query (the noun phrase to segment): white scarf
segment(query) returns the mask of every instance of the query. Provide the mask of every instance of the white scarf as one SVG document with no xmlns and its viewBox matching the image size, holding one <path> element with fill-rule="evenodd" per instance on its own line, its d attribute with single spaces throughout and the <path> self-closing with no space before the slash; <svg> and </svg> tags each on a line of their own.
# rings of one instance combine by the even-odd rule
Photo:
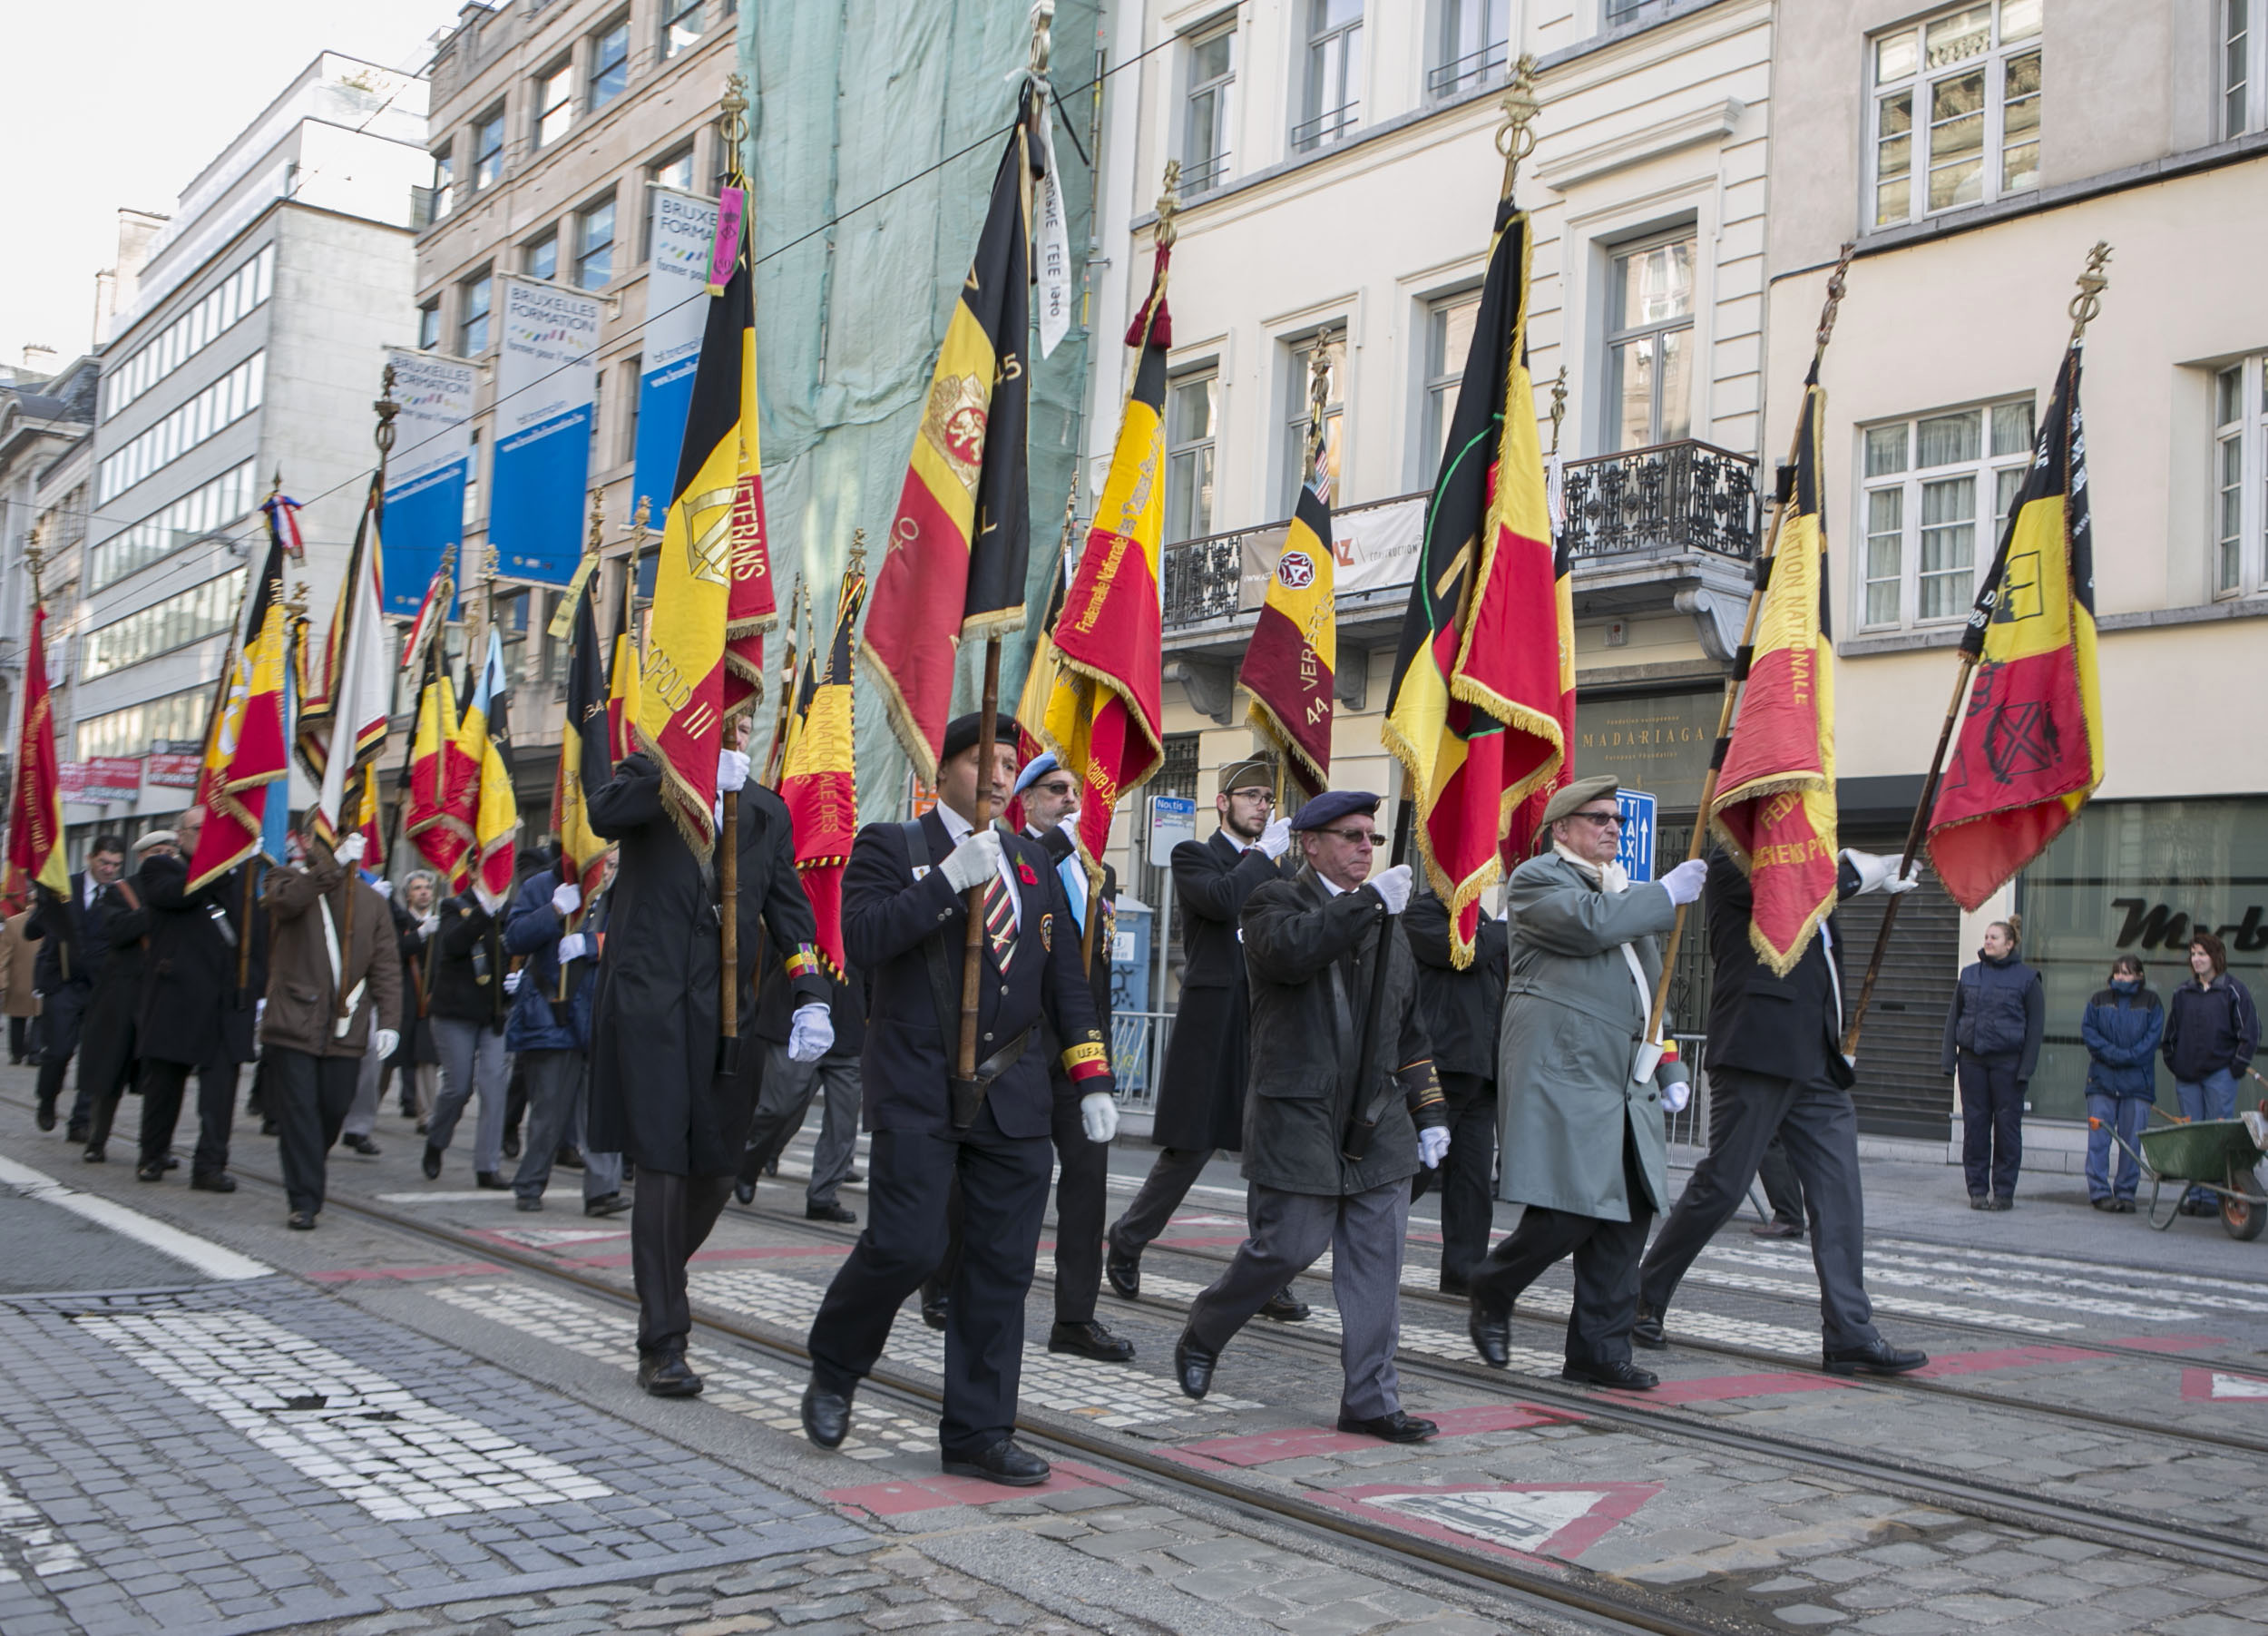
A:
<svg viewBox="0 0 2268 1636">
<path fill-rule="evenodd" d="M 1626 869 L 1615 859 L 1599 866 L 1581 857 L 1561 843 L 1554 841 L 1553 851 L 1608 896 L 1620 896 L 1632 885 Z M 1654 996 L 1632 943 L 1626 941 L 1618 945 L 1630 972 L 1637 992 L 1641 1019 L 1650 1017 Z M 1662 1025 L 1665 1038 L 1670 1024 L 1666 1012 Z"/>
</svg>

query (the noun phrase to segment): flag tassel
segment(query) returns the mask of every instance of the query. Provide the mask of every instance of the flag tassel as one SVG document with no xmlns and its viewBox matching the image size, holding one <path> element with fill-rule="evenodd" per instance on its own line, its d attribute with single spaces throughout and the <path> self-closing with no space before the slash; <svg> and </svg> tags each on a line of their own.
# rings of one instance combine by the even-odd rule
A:
<svg viewBox="0 0 2268 1636">
<path fill-rule="evenodd" d="M 1744 619 L 1739 651 L 1745 655 L 1754 643 L 1769 574 L 1764 569 L 1776 552 L 1782 524 L 1792 505 L 1795 461 L 1800 454 L 1805 419 L 1799 416 L 1788 458 L 1775 489 L 1771 522 Z M 1710 764 L 1705 774 L 1686 862 L 1698 860 L 1705 853 L 1719 776 L 1745 679 L 1738 663 L 1726 677 Z M 1666 1043 L 1662 1037 L 1669 989 L 1675 974 L 1677 957 L 1688 916 L 1688 905 L 1678 905 L 1662 955 L 1661 968 L 1650 1007 L 1641 1052 L 1657 1058 Z M 1855 246 L 1846 240 L 1827 286 L 1827 293 L 1816 335 L 1813 367 L 1814 375 L 1830 340 Z"/>
<path fill-rule="evenodd" d="M 967 916 L 956 1075 L 963 1082 L 973 1081 L 975 1075 L 982 955 L 985 934 L 983 905 L 985 883 L 980 883 L 966 893 Z M 997 633 L 987 636 L 981 706 L 973 833 L 982 833 L 992 822 L 992 774 L 1000 691 L 1001 639 Z"/>
</svg>

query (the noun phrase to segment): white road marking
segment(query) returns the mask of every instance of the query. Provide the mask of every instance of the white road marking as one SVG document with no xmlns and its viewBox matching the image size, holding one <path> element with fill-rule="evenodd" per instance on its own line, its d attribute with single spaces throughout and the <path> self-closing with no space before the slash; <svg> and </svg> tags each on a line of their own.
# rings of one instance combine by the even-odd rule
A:
<svg viewBox="0 0 2268 1636">
<path fill-rule="evenodd" d="M 1991 1312 L 1977 1308 L 1876 1293 L 1870 1288 L 1870 1298 L 1875 1310 L 1921 1318 L 1948 1318 L 1968 1323 L 1989 1322 L 2001 1327 L 2044 1335 L 2069 1332 L 2085 1327 L 2078 1323 L 2052 1320 L 2020 1312 Z M 1697 1265 L 1687 1273 L 1686 1281 L 1721 1288 L 1784 1295 L 1794 1288 L 1788 1281 L 1751 1274 L 1716 1270 Z"/>
<path fill-rule="evenodd" d="M 49 1523 L 40 1511 L 16 1493 L 0 1476 L 0 1543 L 15 1548 L 27 1570 L 43 1577 L 77 1572 L 88 1566 L 79 1550 Z M 0 1561 L 0 1583 L 21 1582 L 23 1574 Z"/>
<path fill-rule="evenodd" d="M 0 1183 L 33 1199 L 62 1208 L 156 1249 L 181 1262 L 205 1277 L 220 1280 L 239 1280 L 269 1276 L 275 1269 L 259 1261 L 107 1199 L 69 1188 L 43 1173 L 0 1157 Z"/>
<path fill-rule="evenodd" d="M 500 1190 L 430 1190 L 384 1192 L 373 1196 L 377 1201 L 399 1204 L 489 1202 L 510 1204 L 516 1200 L 516 1192 L 508 1188 Z"/>
<path fill-rule="evenodd" d="M 601 1498 L 613 1492 L 604 1484 L 463 1416 L 428 1404 L 391 1380 L 252 1312 L 224 1310 L 87 1315 L 73 1320 L 308 1478 L 342 1494 L 381 1521 L 409 1520 Z"/>
<path fill-rule="evenodd" d="M 2246 1376 L 2214 1372 L 2211 1381 L 2211 1396 L 2213 1399 L 2268 1399 L 2268 1381 Z"/>
<path fill-rule="evenodd" d="M 1867 1257 L 1866 1279 L 1871 1294 L 1881 1289 L 1911 1289 L 1931 1294 L 1972 1298 L 1989 1305 L 1967 1314 L 1973 1319 L 2009 1323 L 2013 1316 L 1999 1308 L 2003 1303 L 2135 1321 L 2177 1322 L 2195 1320 L 2201 1314 L 2172 1304 L 2116 1300 L 2053 1289 L 2025 1288 L 2008 1280 L 1980 1277 L 1965 1269 L 1922 1270 L 1901 1258 Z M 1710 1262 L 1780 1270 L 1798 1276 L 1805 1285 L 1816 1277 L 1810 1264 L 1766 1250 L 1712 1245 L 1703 1252 Z M 1886 1298 L 1874 1295 L 1877 1306 Z"/>
</svg>

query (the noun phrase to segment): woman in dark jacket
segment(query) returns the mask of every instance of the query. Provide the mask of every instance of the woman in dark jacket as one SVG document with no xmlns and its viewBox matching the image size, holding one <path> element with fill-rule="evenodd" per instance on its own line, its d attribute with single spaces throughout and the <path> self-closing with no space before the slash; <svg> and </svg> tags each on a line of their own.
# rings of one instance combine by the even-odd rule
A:
<svg viewBox="0 0 2268 1636">
<path fill-rule="evenodd" d="M 2044 1030 L 2045 995 L 2038 973 L 2017 957 L 2021 917 L 2013 916 L 1986 927 L 1980 960 L 1961 973 L 1944 1030 L 1941 1071 L 1959 1079 L 1965 1126 L 1964 1169 L 1972 1210 L 2010 1210 L 2021 1158 L 2021 1124 L 2028 1084 L 2037 1063 Z"/>
<path fill-rule="evenodd" d="M 2174 990 L 2164 1032 L 2163 1055 L 2175 1078 L 2181 1112 L 2186 1119 L 2224 1120 L 2235 1118 L 2238 1082 L 2248 1073 L 2260 1039 L 2260 1021 L 2248 988 L 2227 972 L 2225 945 L 2215 934 L 2201 931 L 2193 934 L 2188 955 L 2193 977 Z M 2220 1209 L 2213 1193 L 2193 1190 L 2182 1207 L 2188 1215 L 2212 1215 Z"/>
<path fill-rule="evenodd" d="M 474 1139 L 475 1182 L 480 1188 L 503 1190 L 507 1184 L 500 1174 L 509 1064 L 504 1039 L 508 1001 L 504 981 L 508 962 L 502 942 L 502 924 L 471 890 L 446 899 L 440 906 L 438 926 L 429 944 L 435 962 L 427 1013 L 441 1058 L 441 1090 L 428 1122 L 422 1169 L 428 1180 L 436 1179 L 458 1121 L 471 1097 L 477 1093 L 480 1107 Z"/>
<path fill-rule="evenodd" d="M 2081 1034 L 2091 1060 L 2086 1092 L 2090 1123 L 2086 1176 L 2092 1204 L 2097 1210 L 2131 1214 L 2138 1180 L 2138 1163 L 2133 1155 L 2155 1095 L 2156 1057 L 2165 1018 L 2157 995 L 2146 986 L 2141 960 L 2133 955 L 2121 955 L 2112 963 L 2108 986 L 2090 998 L 2082 1018 Z M 2115 1187 L 2110 1174 L 2109 1156 L 2115 1136 L 2120 1146 Z"/>
</svg>

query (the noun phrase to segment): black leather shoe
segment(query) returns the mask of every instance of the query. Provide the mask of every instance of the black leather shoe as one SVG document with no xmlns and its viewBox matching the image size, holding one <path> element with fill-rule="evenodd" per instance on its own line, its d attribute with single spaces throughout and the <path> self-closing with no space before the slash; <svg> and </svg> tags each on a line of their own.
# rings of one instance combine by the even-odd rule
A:
<svg viewBox="0 0 2268 1636">
<path fill-rule="evenodd" d="M 66 1141 L 73 1145 L 82 1145 L 87 1142 L 91 1137 L 90 1126 L 82 1122 L 73 1122 L 66 1126 Z"/>
<path fill-rule="evenodd" d="M 521 1141 L 518 1132 L 513 1131 L 507 1131 L 503 1138 L 503 1151 L 504 1157 L 513 1159 L 520 1157 L 521 1151 Z"/>
<path fill-rule="evenodd" d="M 153 1161 L 142 1163 L 138 1166 L 135 1173 L 138 1180 L 147 1182 L 158 1182 L 163 1180 L 165 1169 L 161 1161 Z"/>
<path fill-rule="evenodd" d="M 312 1230 L 316 1225 L 316 1216 L 314 1212 L 303 1210 L 290 1212 L 287 1219 L 287 1226 L 293 1230 Z"/>
<path fill-rule="evenodd" d="M 544 1207 L 542 1195 L 520 1195 L 515 1200 L 515 1210 L 523 1212 L 541 1212 Z"/>
<path fill-rule="evenodd" d="M 82 1157 L 83 1161 L 89 1163 L 105 1163 L 107 1156 L 105 1149 L 90 1143 L 83 1151 Z"/>
<path fill-rule="evenodd" d="M 1048 1462 L 1026 1450 L 1011 1438 L 1003 1438 L 972 1458 L 940 1457 L 945 1474 L 977 1478 L 1010 1486 L 1033 1486 L 1045 1483 L 1052 1473 Z"/>
<path fill-rule="evenodd" d="M 372 1138 L 366 1134 L 355 1134 L 342 1137 L 342 1145 L 361 1155 L 374 1158 L 380 1155 L 381 1150 Z"/>
<path fill-rule="evenodd" d="M 1804 1235 L 1805 1228 L 1801 1224 L 1775 1219 L 1753 1225 L 1749 1229 L 1750 1236 L 1769 1239 L 1801 1239 Z"/>
<path fill-rule="evenodd" d="M 639 1386 L 650 1395 L 660 1397 L 688 1397 L 699 1395 L 703 1388 L 703 1380 L 686 1363 L 682 1341 L 655 1352 L 640 1351 L 638 1373 Z"/>
<path fill-rule="evenodd" d="M 1657 1376 L 1626 1360 L 1608 1362 L 1579 1362 L 1569 1359 L 1563 1365 L 1562 1378 L 1581 1383 L 1628 1390 L 1652 1390 L 1660 1384 Z"/>
<path fill-rule="evenodd" d="M 2014 1209 L 2014 1202 L 2011 1196 L 1996 1196 L 1990 1201 L 1989 1208 L 1995 1211 L 2007 1211 Z M 2216 1213 L 2216 1207 L 2208 1204 L 2202 1213 L 2210 1214 Z"/>
<path fill-rule="evenodd" d="M 858 1220 L 855 1212 L 830 1200 L 825 1203 L 807 1203 L 807 1220 L 847 1224 Z"/>
<path fill-rule="evenodd" d="M 1504 1368 L 1509 1365 L 1509 1331 L 1510 1308 L 1496 1312 L 1475 1298 L 1471 1303 L 1468 1324 L 1468 1334 L 1482 1361 L 1491 1367 Z"/>
<path fill-rule="evenodd" d="M 1200 1400 L 1207 1396 L 1217 1360 L 1217 1354 L 1203 1347 L 1189 1330 L 1185 1329 L 1175 1347 L 1174 1360 L 1177 1381 L 1181 1391 L 1188 1397 Z"/>
<path fill-rule="evenodd" d="M 2100 1212 L 2110 1213 L 2116 1211 L 2116 1200 L 2110 1196 L 2106 1195 L 2094 1198 L 2090 1200 L 2091 1208 Z"/>
<path fill-rule="evenodd" d="M 1281 1322 L 1297 1322 L 1305 1320 L 1310 1315 L 1310 1308 L 1293 1295 L 1290 1287 L 1286 1286 L 1259 1308 L 1259 1316 Z"/>
<path fill-rule="evenodd" d="M 921 1315 L 924 1323 L 933 1329 L 942 1332 L 947 1327 L 949 1304 L 947 1298 L 942 1296 L 934 1300 L 924 1298 L 921 1309 Z"/>
<path fill-rule="evenodd" d="M 583 1212 L 587 1217 L 602 1218 L 618 1214 L 631 1208 L 631 1201 L 617 1191 L 584 1202 Z"/>
<path fill-rule="evenodd" d="M 1988 1210 L 1992 1208 L 1989 1195 L 1980 1193 L 1970 1193 L 1970 1208 L 1973 1210 Z"/>
<path fill-rule="evenodd" d="M 172 1171 L 181 1168 L 181 1161 L 176 1157 L 169 1153 L 161 1161 L 161 1169 L 166 1171 Z M 83 1141 L 89 1139 L 85 1126 L 73 1126 L 73 1141 Z"/>
<path fill-rule="evenodd" d="M 1079 1323 L 1058 1322 L 1051 1327 L 1047 1347 L 1051 1353 L 1075 1355 L 1098 1361 L 1115 1362 L 1131 1361 L 1137 1354 L 1133 1341 L 1114 1334 L 1100 1322 L 1090 1321 Z"/>
<path fill-rule="evenodd" d="M 238 1186 L 235 1179 L 225 1171 L 204 1174 L 192 1174 L 190 1185 L 192 1190 L 224 1194 L 234 1193 Z"/>
<path fill-rule="evenodd" d="M 505 1182 L 498 1171 L 476 1171 L 476 1184 L 480 1189 L 493 1190 L 503 1190 L 510 1185 Z"/>
<path fill-rule="evenodd" d="M 752 1205 L 756 1190 L 754 1182 L 743 1180 L 737 1180 L 733 1189 L 733 1198 L 743 1206 Z"/>
<path fill-rule="evenodd" d="M 1413 1444 L 1425 1441 L 1439 1434 L 1437 1423 L 1409 1416 L 1399 1408 L 1385 1416 L 1370 1418 L 1359 1418 L 1341 1413 L 1337 1420 L 1337 1429 L 1343 1433 L 1370 1435 L 1390 1443 Z"/>
<path fill-rule="evenodd" d="M 814 1445 L 827 1450 L 837 1449 L 846 1436 L 851 1411 L 851 1398 L 848 1394 L 825 1389 L 814 1383 L 807 1385 L 801 1400 L 801 1420 L 805 1434 Z"/>
<path fill-rule="evenodd" d="M 2115 1200 L 2115 1213 L 2135 1213 L 2136 1209 L 2135 1200 L 2121 1198 Z"/>
<path fill-rule="evenodd" d="M 1863 1347 L 1824 1349 L 1822 1367 L 1830 1374 L 1848 1376 L 1862 1372 L 1876 1375 L 1898 1375 L 1916 1369 L 1928 1363 L 1928 1354 L 1917 1349 L 1899 1349 L 1879 1337 Z"/>
<path fill-rule="evenodd" d="M 437 1180 L 441 1172 L 442 1163 L 442 1150 L 429 1143 L 425 1149 L 421 1163 L 422 1173 L 427 1180 Z"/>
<path fill-rule="evenodd" d="M 1124 1299 L 1139 1299 L 1140 1286 L 1139 1254 L 1127 1255 L 1119 1249 L 1114 1241 L 1106 1237 L 1105 1276 L 1113 1292 Z"/>
<path fill-rule="evenodd" d="M 38 1130 L 43 1132 L 52 1131 L 56 1122 L 55 1103 L 51 1101 L 41 1101 L 35 1108 L 35 1123 Z"/>
<path fill-rule="evenodd" d="M 1641 1304 L 1637 1309 L 1630 1337 L 1634 1346 L 1653 1350 L 1666 1350 L 1667 1346 L 1662 1318 Z"/>
</svg>

